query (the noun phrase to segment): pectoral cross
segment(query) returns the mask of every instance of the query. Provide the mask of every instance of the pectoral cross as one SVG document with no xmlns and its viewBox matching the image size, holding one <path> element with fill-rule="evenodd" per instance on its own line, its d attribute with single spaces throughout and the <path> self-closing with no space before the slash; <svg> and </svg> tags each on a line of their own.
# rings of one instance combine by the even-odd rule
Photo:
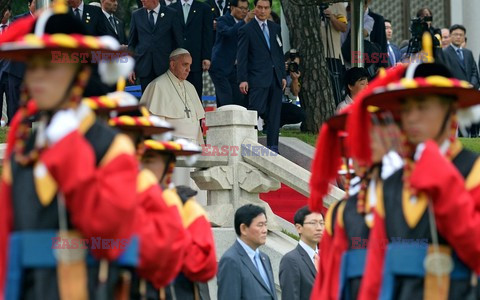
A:
<svg viewBox="0 0 480 300">
<path fill-rule="evenodd" d="M 186 106 L 185 105 L 185 110 L 184 110 L 187 116 L 187 118 L 190 118 L 190 114 L 191 110 Z"/>
</svg>

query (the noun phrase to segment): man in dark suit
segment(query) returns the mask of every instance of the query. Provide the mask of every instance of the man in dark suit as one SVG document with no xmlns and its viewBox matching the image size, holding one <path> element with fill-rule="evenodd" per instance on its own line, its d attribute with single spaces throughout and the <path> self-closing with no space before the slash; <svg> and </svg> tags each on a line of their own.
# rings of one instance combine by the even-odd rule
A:
<svg viewBox="0 0 480 300">
<path fill-rule="evenodd" d="M 77 18 L 81 19 L 89 35 L 98 36 L 107 35 L 107 24 L 104 16 L 101 9 L 98 7 L 90 5 L 86 5 L 83 0 L 67 0 L 72 12 Z"/>
<path fill-rule="evenodd" d="M 217 28 L 218 29 L 216 41 L 212 51 L 212 63 L 209 72 L 215 87 L 217 107 L 230 104 L 235 104 L 247 107 L 247 103 L 244 103 L 244 96 L 240 94 L 237 81 L 237 74 L 236 61 L 238 42 L 238 29 L 251 20 L 252 14 L 247 15 L 248 9 L 248 0 L 232 0 L 230 8 L 231 12 L 228 12 L 223 16 L 218 19 Z"/>
<path fill-rule="evenodd" d="M 117 40 L 121 45 L 126 47 L 128 42 L 125 31 L 125 25 L 123 21 L 114 16 L 114 14 L 117 10 L 118 4 L 117 0 L 101 0 L 102 11 L 105 16 L 107 24 L 107 31 L 109 35 L 117 39 Z"/>
<path fill-rule="evenodd" d="M 387 48 L 387 41 L 385 29 L 385 22 L 384 17 L 380 15 L 375 13 L 368 7 L 372 2 L 374 0 L 365 0 L 365 5 L 368 11 L 368 15 L 374 19 L 374 25 L 372 30 L 370 34 L 370 42 L 374 43 L 380 48 L 381 52 L 380 57 L 386 57 L 387 53 L 388 53 Z M 383 63 L 383 60 L 380 60 L 379 66 L 383 67 L 387 67 L 389 63 Z"/>
<path fill-rule="evenodd" d="M 385 19 L 385 26 L 387 42 L 388 60 L 389 61 L 388 66 L 390 67 L 394 66 L 398 63 L 401 62 L 401 53 L 399 48 L 394 44 L 391 41 L 393 35 L 392 24 L 390 20 Z"/>
<path fill-rule="evenodd" d="M 271 0 L 254 0 L 255 8 L 255 19 L 239 29 L 239 37 L 237 57 L 237 74 L 240 91 L 244 94 L 249 96 L 249 109 L 257 111 L 259 115 L 267 123 L 267 147 L 278 153 L 278 147 L 281 107 L 282 103 L 282 91 L 286 85 L 286 73 L 282 46 L 280 26 L 271 21 L 267 21 L 271 11 Z"/>
<path fill-rule="evenodd" d="M 20 18 L 28 16 L 33 17 L 36 9 L 36 0 L 28 0 L 26 1 L 28 6 L 28 11 L 22 14 L 18 15 L 13 18 L 13 22 L 14 21 Z"/>
<path fill-rule="evenodd" d="M 218 19 L 226 14 L 230 11 L 230 8 L 231 4 L 229 0 L 207 0 L 205 1 L 211 8 L 213 20 L 213 44 L 215 44 L 217 32 Z"/>
<path fill-rule="evenodd" d="M 0 64 L 0 77 L 5 76 L 8 78 L 7 101 L 7 113 L 8 121 L 7 125 L 9 125 L 20 104 L 20 90 L 24 75 L 25 71 L 25 64 L 20 62 L 10 61 L 3 60 Z M 33 18 L 36 7 L 36 0 L 27 0 L 26 3 L 28 7 L 28 11 L 22 14 L 13 17 L 13 22 L 21 18 L 28 17 Z"/>
<path fill-rule="evenodd" d="M 142 93 L 150 82 L 167 71 L 169 67 L 169 57 L 171 52 L 177 48 L 183 47 L 182 30 L 176 11 L 159 4 L 159 0 L 144 0 L 144 7 L 136 10 L 132 14 L 129 41 L 129 49 L 135 53 L 134 57 L 136 61 L 135 70 L 130 77 L 130 82 L 134 83 L 138 75 L 141 85 Z"/>
<path fill-rule="evenodd" d="M 296 248 L 286 254 L 282 259 L 280 263 L 280 270 L 279 275 L 282 294 L 282 299 L 287 300 L 309 300 L 317 271 L 319 254 L 318 251 L 318 245 L 323 235 L 324 225 L 324 220 L 321 214 L 312 212 L 306 207 L 302 207 L 295 213 L 294 220 L 295 226 L 300 237 L 300 241 Z"/>
<path fill-rule="evenodd" d="M 241 207 L 236 211 L 234 219 L 234 225 L 237 236 L 237 240 L 224 254 L 220 260 L 217 277 L 218 289 L 218 300 L 239 300 L 244 299 L 267 300 L 275 300 L 277 299 L 273 273 L 269 257 L 264 253 L 258 250 L 258 247 L 265 244 L 267 235 L 267 222 L 265 210 L 258 206 L 250 204 Z"/>
<path fill-rule="evenodd" d="M 443 49 L 445 59 L 454 77 L 458 79 L 470 82 L 475 89 L 478 89 L 480 85 L 477 65 L 470 50 L 461 47 L 461 44 L 464 42 L 466 34 L 466 28 L 462 25 L 455 24 L 450 27 L 451 45 Z"/>
<path fill-rule="evenodd" d="M 10 60 L 0 59 L 0 118 L 2 117 L 3 107 L 3 100 L 5 95 L 8 122 L 10 122 L 13 115 L 19 105 L 19 87 L 21 83 L 21 78 L 20 80 L 20 84 L 17 86 L 14 85 L 19 81 L 11 74 L 12 68 L 11 70 L 12 63 Z M 2 11 L 0 13 L 2 13 L 0 21 L 0 35 L 2 35 L 9 30 L 11 24 L 10 20 L 11 14 L 11 9 L 10 5 L 6 5 L 8 6 Z"/>
<path fill-rule="evenodd" d="M 180 23 L 183 25 L 183 36 L 184 48 L 188 50 L 192 57 L 192 63 L 190 73 L 187 80 L 194 85 L 201 100 L 203 89 L 203 81 L 202 77 L 203 71 L 208 71 L 210 67 L 213 42 L 213 19 L 211 9 L 207 4 L 196 0 L 179 0 L 169 6 L 177 10 Z"/>
<path fill-rule="evenodd" d="M 213 14 L 213 18 L 216 19 L 224 15 L 228 12 L 232 10 L 230 9 L 231 3 L 231 1 L 227 0 L 207 0 L 205 1 L 211 8 L 211 10 Z"/>
</svg>

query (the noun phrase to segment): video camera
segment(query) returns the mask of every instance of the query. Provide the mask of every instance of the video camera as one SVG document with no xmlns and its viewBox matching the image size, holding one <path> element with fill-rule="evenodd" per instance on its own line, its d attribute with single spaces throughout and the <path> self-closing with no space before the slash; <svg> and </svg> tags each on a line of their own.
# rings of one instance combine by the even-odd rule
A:
<svg viewBox="0 0 480 300">
<path fill-rule="evenodd" d="M 429 26 L 427 22 L 432 22 L 433 19 L 432 16 L 427 16 L 423 17 L 419 17 L 411 20 L 411 24 L 409 29 L 411 33 L 412 37 L 409 42 L 408 54 L 413 53 L 419 53 L 422 49 L 422 37 L 425 32 L 430 32 Z"/>
<path fill-rule="evenodd" d="M 289 54 L 289 58 L 290 60 L 287 67 L 287 70 L 290 74 L 290 72 L 297 73 L 299 70 L 299 64 L 294 61 L 299 55 L 298 51 L 295 49 L 290 49 Z"/>
</svg>

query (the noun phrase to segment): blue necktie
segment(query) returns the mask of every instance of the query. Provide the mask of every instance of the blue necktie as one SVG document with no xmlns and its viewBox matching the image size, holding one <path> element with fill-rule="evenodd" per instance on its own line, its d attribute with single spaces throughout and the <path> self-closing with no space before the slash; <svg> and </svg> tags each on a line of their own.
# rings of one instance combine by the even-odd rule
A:
<svg viewBox="0 0 480 300">
<path fill-rule="evenodd" d="M 261 259 L 258 251 L 255 254 L 255 262 L 258 272 L 259 270 L 260 275 L 270 290 L 271 288 L 271 287 L 264 267 L 261 261 Z"/>
<path fill-rule="evenodd" d="M 465 66 L 464 58 L 463 53 L 461 49 L 457 49 L 456 51 L 462 65 Z"/>
<path fill-rule="evenodd" d="M 268 31 L 266 22 L 265 22 L 263 23 L 262 24 L 262 30 L 267 43 L 269 50 L 270 48 L 270 40 Z"/>
<path fill-rule="evenodd" d="M 149 23 L 152 29 L 153 29 L 155 25 L 154 14 L 154 10 L 151 10 L 149 13 Z"/>
<path fill-rule="evenodd" d="M 395 66 L 396 64 L 396 60 L 395 55 L 392 48 L 389 43 L 388 47 L 389 61 L 391 66 Z"/>
</svg>

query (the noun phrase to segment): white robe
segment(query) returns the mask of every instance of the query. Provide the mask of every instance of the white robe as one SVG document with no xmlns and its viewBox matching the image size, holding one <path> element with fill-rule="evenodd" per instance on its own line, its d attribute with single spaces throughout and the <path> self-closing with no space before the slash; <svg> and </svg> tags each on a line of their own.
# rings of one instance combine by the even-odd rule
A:
<svg viewBox="0 0 480 300">
<path fill-rule="evenodd" d="M 151 82 L 147 87 L 140 100 L 140 104 L 144 104 L 152 114 L 164 119 L 172 125 L 175 129 L 173 133 L 174 136 L 188 139 L 194 141 L 198 144 L 204 144 L 203 135 L 200 126 L 200 120 L 206 116 L 202 105 L 194 86 L 186 80 L 181 81 L 169 70 Z M 189 119 L 187 116 L 186 107 L 190 110 L 189 115 Z"/>
</svg>

